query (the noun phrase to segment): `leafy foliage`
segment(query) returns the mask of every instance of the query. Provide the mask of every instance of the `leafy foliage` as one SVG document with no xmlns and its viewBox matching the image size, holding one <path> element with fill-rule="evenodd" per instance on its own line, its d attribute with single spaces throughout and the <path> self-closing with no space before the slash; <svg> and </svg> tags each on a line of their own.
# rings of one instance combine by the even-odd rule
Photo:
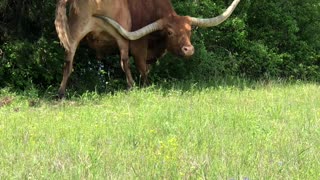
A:
<svg viewBox="0 0 320 180">
<path fill-rule="evenodd" d="M 177 80 L 192 79 L 199 81 L 228 76 L 241 76 L 252 79 L 271 78 L 298 79 L 320 81 L 320 3 L 316 0 L 309 0 L 303 1 L 251 0 L 241 2 L 229 20 L 215 28 L 195 28 L 193 34 L 193 43 L 196 48 L 196 54 L 191 58 L 186 60 L 170 55 L 165 56 L 154 66 L 150 75 L 153 82 L 168 80 Z M 53 23 L 54 19 L 55 2 L 49 2 L 42 0 L 2 0 L 0 4 L 0 87 L 9 86 L 16 89 L 23 89 L 34 87 L 44 90 L 51 86 L 58 87 L 61 79 L 64 51 L 58 42 Z M 125 86 L 124 76 L 121 70 L 118 57 L 107 57 L 102 61 L 97 61 L 94 53 L 85 46 L 81 46 L 76 53 L 75 70 L 71 77 L 68 87 L 80 90 L 93 90 L 110 91 Z M 173 4 L 178 14 L 199 17 L 210 17 L 219 15 L 233 0 L 200 0 L 174 0 Z M 137 81 L 139 81 L 139 74 L 132 68 Z"/>
</svg>

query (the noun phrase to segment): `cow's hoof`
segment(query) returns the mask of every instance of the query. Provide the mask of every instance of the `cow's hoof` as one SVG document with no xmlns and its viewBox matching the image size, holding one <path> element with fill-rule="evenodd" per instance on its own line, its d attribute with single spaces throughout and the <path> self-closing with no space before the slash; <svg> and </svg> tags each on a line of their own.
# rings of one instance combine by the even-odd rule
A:
<svg viewBox="0 0 320 180">
<path fill-rule="evenodd" d="M 65 94 L 63 93 L 58 93 L 58 95 L 56 97 L 57 100 L 64 100 L 65 98 Z"/>
<path fill-rule="evenodd" d="M 127 91 L 128 92 L 132 91 L 135 87 L 136 86 L 127 86 L 126 92 Z"/>
</svg>

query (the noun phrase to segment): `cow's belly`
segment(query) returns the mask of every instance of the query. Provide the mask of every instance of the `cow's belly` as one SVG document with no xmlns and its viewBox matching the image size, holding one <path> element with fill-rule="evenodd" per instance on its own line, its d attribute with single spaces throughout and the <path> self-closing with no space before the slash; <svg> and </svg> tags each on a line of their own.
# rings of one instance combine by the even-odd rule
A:
<svg viewBox="0 0 320 180">
<path fill-rule="evenodd" d="M 114 38 L 109 35 L 106 33 L 98 33 L 100 34 L 94 33 L 89 33 L 85 38 L 90 48 L 94 49 L 96 51 L 97 55 L 98 58 L 102 58 L 104 56 L 108 55 L 112 55 L 119 54 L 119 51 L 117 43 Z"/>
</svg>

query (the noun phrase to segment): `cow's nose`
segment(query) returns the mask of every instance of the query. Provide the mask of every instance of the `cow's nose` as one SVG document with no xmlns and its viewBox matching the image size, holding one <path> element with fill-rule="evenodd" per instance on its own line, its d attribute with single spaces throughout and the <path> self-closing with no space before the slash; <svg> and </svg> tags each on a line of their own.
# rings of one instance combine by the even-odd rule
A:
<svg viewBox="0 0 320 180">
<path fill-rule="evenodd" d="M 183 46 L 182 48 L 182 52 L 183 52 L 185 56 L 192 56 L 194 53 L 194 47 L 191 45 L 186 45 L 188 46 Z"/>
</svg>

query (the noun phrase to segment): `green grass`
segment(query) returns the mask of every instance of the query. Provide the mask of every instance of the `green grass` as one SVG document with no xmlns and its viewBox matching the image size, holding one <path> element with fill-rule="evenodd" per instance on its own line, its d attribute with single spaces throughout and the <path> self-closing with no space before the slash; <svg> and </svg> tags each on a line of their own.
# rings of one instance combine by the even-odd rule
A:
<svg viewBox="0 0 320 180">
<path fill-rule="evenodd" d="M 156 179 L 285 179 L 319 179 L 320 173 L 320 86 L 312 83 L 241 83 L 237 84 L 209 85 L 188 85 L 181 83 L 170 88 L 153 87 L 126 92 L 120 91 L 112 95 L 100 95 L 93 93 L 88 93 L 59 102 L 31 95 L 20 95 L 1 90 L 0 100 L 8 100 L 0 109 L 0 179 Z"/>
</svg>

